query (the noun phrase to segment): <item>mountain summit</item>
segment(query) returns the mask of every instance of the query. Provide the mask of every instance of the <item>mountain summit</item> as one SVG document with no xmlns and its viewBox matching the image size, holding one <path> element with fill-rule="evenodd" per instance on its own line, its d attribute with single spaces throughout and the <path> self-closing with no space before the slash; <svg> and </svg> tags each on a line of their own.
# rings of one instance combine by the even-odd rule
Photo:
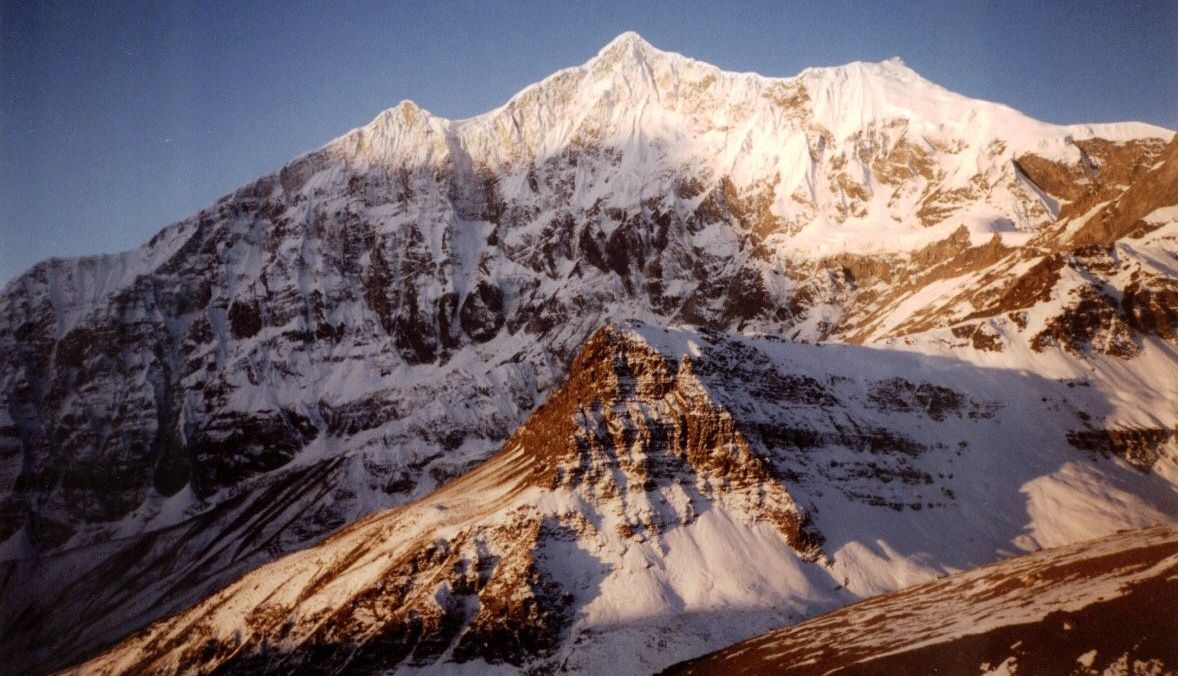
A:
<svg viewBox="0 0 1178 676">
<path fill-rule="evenodd" d="M 1013 168 L 1012 159 L 1030 153 L 1054 161 L 1076 163 L 1082 156 L 1074 141 L 1097 137 L 1117 143 L 1150 138 L 1168 140 L 1173 132 L 1138 123 L 1060 126 L 1043 124 L 1002 105 L 968 99 L 927 81 L 895 58 L 879 63 L 857 62 L 833 68 L 811 68 L 790 79 L 731 73 L 681 55 L 657 50 L 635 33 L 623 33 L 582 66 L 563 70 L 517 94 L 505 105 L 478 117 L 453 122 L 431 116 L 404 102 L 326 148 L 359 166 L 378 163 L 479 169 L 499 174 L 512 186 L 532 182 L 569 149 L 619 153 L 613 169 L 627 177 L 624 195 L 614 182 L 607 193 L 579 191 L 574 197 L 579 208 L 672 192 L 671 180 L 690 176 L 706 185 L 727 178 L 741 194 L 754 193 L 776 223 L 774 248 L 787 247 L 792 255 L 910 250 L 944 237 L 963 223 L 976 239 L 998 233 L 1032 233 L 1055 216 L 1053 201 L 1040 199 Z"/>
<path fill-rule="evenodd" d="M 606 324 L 689 325 L 734 350 L 709 362 L 739 383 L 771 370 L 776 348 L 745 350 L 741 333 L 805 342 L 843 342 L 944 360 L 979 378 L 977 387 L 907 376 L 864 356 L 862 375 L 820 370 L 809 376 L 832 393 L 812 404 L 814 418 L 782 437 L 755 413 L 771 387 L 728 414 L 755 423 L 732 448 L 757 455 L 762 480 L 778 514 L 796 521 L 775 557 L 809 551 L 801 524 L 820 523 L 824 481 L 856 486 L 854 520 L 896 512 L 909 519 L 904 532 L 944 534 L 923 519 L 956 494 L 949 457 L 969 454 L 997 383 L 1042 385 L 1038 425 L 981 453 L 969 490 L 992 485 L 1018 505 L 962 564 L 1078 539 L 1077 522 L 1103 532 L 1173 515 L 1174 445 L 1176 363 L 1178 144 L 1171 131 L 1134 123 L 1058 126 L 946 91 L 894 61 L 808 69 L 790 79 L 731 72 L 651 47 L 635 34 L 623 34 L 587 63 L 555 73 L 482 116 L 447 121 L 408 101 L 168 227 L 134 252 L 40 263 L 4 288 L 0 301 L 0 649 L 20 669 L 63 667 L 162 617 L 192 606 L 254 568 L 313 545 L 365 516 L 414 503 L 484 464 L 562 387 L 583 344 Z M 862 573 L 856 595 L 891 590 L 955 567 L 950 553 L 930 564 Z M 909 444 L 891 425 L 923 411 L 940 432 Z M 853 455 L 821 470 L 790 463 L 814 448 L 838 447 Z M 1115 488 L 1064 509 L 1060 521 L 1046 514 L 1059 491 L 1085 496 L 1105 479 Z M 612 474 L 624 435 L 599 442 L 598 470 Z M 626 510 L 658 498 L 636 480 L 634 498 L 614 496 Z M 890 532 L 842 541 L 849 548 L 896 541 Z M 1154 507 L 1110 517 L 1105 506 L 1130 503 Z M 630 403 L 678 405 L 644 390 Z M 592 427 L 599 413 L 588 400 L 577 425 Z M 894 490 L 901 485 L 922 494 L 919 510 Z M 905 541 L 910 563 L 927 543 Z M 1029 448 L 1046 452 L 1049 462 L 1030 461 Z"/>
</svg>

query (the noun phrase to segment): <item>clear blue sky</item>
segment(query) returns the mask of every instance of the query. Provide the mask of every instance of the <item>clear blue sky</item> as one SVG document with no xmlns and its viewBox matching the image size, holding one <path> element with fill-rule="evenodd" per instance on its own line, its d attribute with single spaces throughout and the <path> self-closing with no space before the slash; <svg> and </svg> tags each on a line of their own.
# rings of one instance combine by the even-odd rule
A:
<svg viewBox="0 0 1178 676">
<path fill-rule="evenodd" d="M 1178 4 L 1175 0 L 1087 2 L 925 0 L 911 3 L 861 2 L 639 2 L 614 4 L 587 2 L 277 2 L 51 1 L 0 0 L 0 283 L 46 257 L 118 251 L 140 245 L 159 229 L 205 206 L 233 188 L 363 123 L 402 99 L 411 99 L 438 115 L 464 118 L 495 107 L 521 88 L 559 68 L 582 63 L 621 31 L 636 30 L 657 47 L 683 53 L 732 70 L 791 76 L 805 67 L 900 56 L 925 77 L 966 95 L 1004 102 L 1040 119 L 1061 123 L 1133 119 L 1178 128 Z"/>
</svg>

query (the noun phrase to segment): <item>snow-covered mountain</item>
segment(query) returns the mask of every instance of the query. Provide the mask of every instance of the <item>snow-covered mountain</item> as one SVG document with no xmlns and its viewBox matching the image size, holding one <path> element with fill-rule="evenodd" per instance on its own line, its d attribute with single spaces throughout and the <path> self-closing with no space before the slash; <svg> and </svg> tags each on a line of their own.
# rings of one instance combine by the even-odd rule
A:
<svg viewBox="0 0 1178 676">
<path fill-rule="evenodd" d="M 161 621 L 80 669 L 83 673 L 378 671 L 404 666 L 485 673 L 488 669 L 646 673 L 780 624 L 1022 551 L 1085 540 L 1124 529 L 1178 520 L 1175 442 L 1160 443 L 1164 456 L 1133 465 L 1076 448 L 1066 429 L 1082 430 L 1086 419 L 1123 420 L 1137 411 L 1111 403 L 1106 391 L 1140 382 L 1134 365 L 1114 379 L 1085 387 L 1013 369 L 988 368 L 953 359 L 854 346 L 824 346 L 632 325 L 599 329 L 574 360 L 568 378 L 489 461 L 420 501 L 361 521 L 319 545 L 257 569 L 183 613 Z M 1173 390 L 1140 393 L 1175 403 Z"/>
<path fill-rule="evenodd" d="M 1178 566 L 1178 531 L 1170 527 L 1116 534 L 1105 539 L 1026 555 L 861 603 L 675 667 L 665 673 L 686 674 L 890 674 L 917 669 L 931 673 L 1172 673 L 1178 665 L 1178 635 L 1171 610 L 1178 602 L 1178 587 L 1173 576 Z"/>
<path fill-rule="evenodd" d="M 526 88 L 502 107 L 466 121 L 437 118 L 408 101 L 166 230 L 140 249 L 115 256 L 47 261 L 10 283 L 0 296 L 0 647 L 20 666 L 62 664 L 201 599 L 251 568 L 308 545 L 367 514 L 418 499 L 493 454 L 565 377 L 576 349 L 606 321 L 628 319 L 799 339 L 867 343 L 1095 385 L 1120 417 L 1049 418 L 1049 427 L 1098 452 L 1116 451 L 1147 467 L 1173 442 L 1174 358 L 1178 308 L 1178 147 L 1170 131 L 1135 123 L 1063 127 L 1036 122 L 1002 105 L 966 99 L 925 80 L 898 61 L 813 69 L 787 79 L 724 72 L 624 34 L 588 62 Z"/>
</svg>

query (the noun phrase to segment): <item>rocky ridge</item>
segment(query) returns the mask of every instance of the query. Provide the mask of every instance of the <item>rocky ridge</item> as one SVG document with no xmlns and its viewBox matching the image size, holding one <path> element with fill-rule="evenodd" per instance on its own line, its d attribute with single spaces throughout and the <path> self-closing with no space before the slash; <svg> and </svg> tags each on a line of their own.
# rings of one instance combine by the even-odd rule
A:
<svg viewBox="0 0 1178 676">
<path fill-rule="evenodd" d="M 1003 404 L 991 399 L 1019 376 L 986 373 L 959 363 L 925 364 L 923 381 L 908 380 L 921 356 L 867 349 L 805 346 L 780 341 L 632 325 L 599 329 L 574 360 L 568 379 L 488 461 L 420 501 L 362 520 L 316 546 L 262 567 L 194 606 L 130 638 L 79 670 L 86 673 L 217 670 L 221 672 L 379 670 L 395 667 L 593 671 L 630 649 L 634 660 L 612 668 L 640 673 L 767 627 L 990 559 L 1005 548 L 1034 548 L 1172 518 L 1178 499 L 1172 480 L 1178 455 L 1170 442 L 1156 475 L 1112 459 L 1092 460 L 1046 433 L 1015 453 L 1039 447 L 1034 460 L 1003 472 L 978 468 L 1012 461 L 1009 437 L 1025 437 L 1059 404 L 1080 410 L 1101 400 L 1052 381 L 1024 384 L 1025 393 Z M 1023 507 L 994 486 L 1037 484 Z M 870 534 L 886 533 L 887 556 L 859 544 Z M 1061 467 L 1039 475 L 1025 465 Z"/>
</svg>

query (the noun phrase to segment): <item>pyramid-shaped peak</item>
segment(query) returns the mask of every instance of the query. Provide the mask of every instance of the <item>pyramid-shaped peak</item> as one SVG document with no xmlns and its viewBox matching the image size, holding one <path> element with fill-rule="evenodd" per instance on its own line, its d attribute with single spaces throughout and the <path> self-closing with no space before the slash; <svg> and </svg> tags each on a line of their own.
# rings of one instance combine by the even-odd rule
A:
<svg viewBox="0 0 1178 676">
<path fill-rule="evenodd" d="M 642 77 L 649 77 L 656 73 L 664 73 L 665 69 L 690 63 L 699 63 L 703 66 L 708 66 L 676 52 L 662 50 L 652 45 L 637 33 L 632 31 L 627 31 L 616 37 L 602 48 L 597 55 L 585 64 L 589 71 L 600 76 L 614 77 L 620 74 L 627 77 L 646 72 Z"/>
<path fill-rule="evenodd" d="M 604 64 L 611 65 L 633 63 L 644 63 L 648 64 L 660 61 L 669 54 L 655 47 L 634 31 L 628 31 L 621 34 L 605 45 L 590 63 L 599 65 Z"/>
<path fill-rule="evenodd" d="M 625 31 L 616 37 L 608 43 L 599 51 L 599 55 L 603 55 L 621 50 L 658 51 L 647 41 L 635 31 Z"/>
<path fill-rule="evenodd" d="M 412 100 L 404 99 L 394 106 L 383 111 L 367 126 L 371 128 L 381 128 L 398 127 L 402 128 L 413 127 L 429 121 L 435 116 Z"/>
</svg>

